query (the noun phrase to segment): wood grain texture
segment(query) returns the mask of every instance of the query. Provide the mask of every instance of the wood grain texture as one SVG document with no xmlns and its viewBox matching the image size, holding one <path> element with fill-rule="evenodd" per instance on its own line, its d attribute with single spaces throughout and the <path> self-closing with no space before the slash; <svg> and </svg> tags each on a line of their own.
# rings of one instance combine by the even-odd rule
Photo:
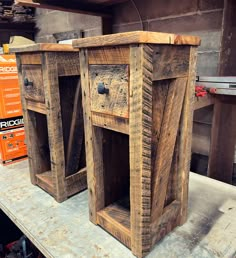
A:
<svg viewBox="0 0 236 258">
<path fill-rule="evenodd" d="M 65 172 L 66 176 L 76 173 L 74 172 L 79 168 L 78 166 L 80 162 L 81 152 L 86 150 L 83 147 L 84 131 L 83 117 L 82 102 L 82 93 L 80 80 L 78 80 L 76 87 L 74 99 L 72 115 L 68 140 L 68 144 L 66 147 L 66 170 Z"/>
<path fill-rule="evenodd" d="M 27 66 L 27 64 L 38 65 L 42 64 L 41 55 L 42 57 L 41 53 L 36 53 L 32 54 L 26 53 L 24 54 L 22 54 L 21 57 L 21 64 L 24 65 L 26 64 Z"/>
<path fill-rule="evenodd" d="M 43 114 L 37 113 L 27 110 L 28 125 L 30 125 L 30 131 L 25 131 L 27 132 L 29 141 L 27 139 L 27 146 L 30 151 L 29 161 L 32 163 L 32 170 L 30 170 L 30 174 L 32 174 L 33 178 L 36 174 L 40 174 L 51 170 L 50 157 L 50 153 L 48 139 L 48 131 L 46 118 Z"/>
<path fill-rule="evenodd" d="M 79 49 L 74 49 L 71 45 L 67 44 L 48 43 L 40 43 L 36 44 L 29 45 L 23 46 L 9 48 L 12 53 L 33 52 L 42 52 L 40 51 L 47 52 L 77 52 L 78 50 Z"/>
<path fill-rule="evenodd" d="M 109 206 L 102 210 L 97 213 L 98 220 L 98 224 L 101 226 L 119 240 L 129 248 L 131 248 L 131 234 L 129 226 L 130 222 L 130 216 L 129 211 L 128 211 L 122 207 L 116 204 L 113 204 Z"/>
<path fill-rule="evenodd" d="M 88 55 L 87 50 L 80 50 L 80 57 L 81 77 L 82 93 L 83 111 L 85 130 L 85 141 L 86 155 L 87 177 L 89 197 L 89 216 L 91 221 L 95 224 L 97 224 L 97 211 L 98 211 L 104 208 L 104 196 L 103 173 L 102 150 L 102 133 L 100 128 L 92 126 L 90 95 L 89 86 L 89 80 Z"/>
<path fill-rule="evenodd" d="M 125 46 L 118 46 L 120 47 L 113 46 L 115 47 L 98 48 L 94 48 L 90 50 L 88 54 L 89 56 L 89 64 L 112 64 L 110 65 L 119 64 L 129 64 L 129 47 Z"/>
<path fill-rule="evenodd" d="M 129 120 L 121 117 L 112 116 L 108 115 L 104 115 L 100 113 L 92 112 L 92 124 L 99 127 L 112 130 L 118 132 L 124 133 L 125 134 L 129 134 Z"/>
<path fill-rule="evenodd" d="M 149 253 L 154 244 L 172 230 L 184 220 L 187 204 L 187 165 L 189 161 L 190 150 L 188 137 L 192 121 L 191 115 L 192 95 L 190 90 L 186 90 L 187 86 L 191 89 L 193 81 L 196 63 L 194 58 L 193 49 L 189 46 L 176 46 L 141 44 L 131 44 L 127 75 L 128 92 L 127 99 L 127 117 L 120 113 L 113 114 L 119 110 L 119 106 L 112 109 L 113 105 L 120 102 L 115 93 L 111 96 L 107 95 L 107 101 L 106 105 L 98 99 L 96 85 L 106 77 L 106 87 L 113 86 L 116 90 L 121 77 L 117 71 L 125 65 L 115 63 L 107 64 L 108 57 L 105 57 L 111 50 L 110 46 L 106 54 L 106 48 L 90 48 L 80 50 L 80 55 L 84 53 L 84 62 L 81 61 L 81 68 L 84 69 L 83 98 L 87 101 L 83 103 L 88 112 L 85 124 L 87 137 L 86 142 L 87 158 L 92 164 L 93 173 L 90 174 L 89 193 L 91 202 L 90 209 L 92 217 L 91 221 L 100 225 L 132 250 L 133 254 L 139 257 L 143 257 Z M 122 224 L 126 223 L 126 229 L 128 219 L 123 219 L 123 205 L 121 209 L 116 206 L 124 196 L 121 195 L 125 192 L 126 197 L 130 193 L 130 207 L 126 210 L 130 212 L 130 245 L 127 245 L 127 238 Z M 117 132 L 128 132 L 129 138 L 129 164 L 125 166 L 127 143 L 123 134 L 120 141 L 116 138 Z M 89 56 L 94 50 L 98 51 L 97 60 L 101 59 L 103 63 L 89 64 Z M 129 124 L 129 129 L 119 122 L 114 119 L 123 119 Z M 130 170 L 130 184 L 125 172 L 128 166 Z M 116 77 L 116 82 L 112 84 L 107 83 Z M 108 44 L 112 44 L 113 36 L 110 37 Z M 98 169 L 94 169 L 97 164 L 94 159 L 98 159 Z M 88 92 L 89 84 L 94 85 Z M 99 105 L 106 110 L 99 110 Z M 100 57 L 104 53 L 104 59 Z M 95 77 L 99 77 L 95 83 Z M 123 179 L 123 190 L 121 187 Z"/>
<path fill-rule="evenodd" d="M 47 113 L 48 135 L 49 140 L 51 163 L 51 169 L 55 176 L 56 185 L 55 192 L 55 199 L 59 202 L 64 201 L 67 197 L 65 185 L 65 163 L 64 156 L 63 135 L 61 115 L 61 111 L 60 102 L 58 74 L 57 66 L 55 65 L 56 61 L 56 57 L 54 53 L 43 53 L 43 64 L 44 62 L 43 71 L 43 82 L 45 89 L 45 93 Z"/>
<path fill-rule="evenodd" d="M 159 44 L 182 45 L 200 45 L 200 38 L 192 36 L 187 36 L 165 33 L 154 32 L 136 31 L 133 32 L 119 33 L 115 34 L 85 38 L 81 39 L 73 40 L 73 47 L 78 48 L 93 47 L 110 46 L 114 45 L 137 44 L 145 43 L 154 44 Z"/>
<path fill-rule="evenodd" d="M 163 211 L 166 196 L 169 177 L 172 160 L 176 139 L 180 117 L 182 109 L 182 105 L 186 88 L 187 78 L 179 78 L 170 82 L 165 108 L 165 112 L 163 116 L 162 124 L 156 154 L 152 180 L 152 222 L 153 222 L 159 219 Z"/>
<path fill-rule="evenodd" d="M 236 140 L 236 120 L 235 116 L 236 112 L 236 99 L 234 96 L 234 102 L 225 102 L 227 96 L 224 96 L 223 102 L 219 96 L 215 97 L 215 101 L 213 117 L 211 135 L 211 141 L 209 159 L 208 172 L 208 176 L 215 179 L 231 184 L 232 184 L 233 170 L 234 157 Z"/>
<path fill-rule="evenodd" d="M 117 221 L 125 227 L 129 232 L 130 235 L 130 220 L 129 199 L 128 197 L 126 201 L 125 199 L 115 202 L 104 209 L 101 211 L 104 211 L 111 217 Z M 129 203 L 126 203 L 127 202 Z"/>
<path fill-rule="evenodd" d="M 36 184 L 52 195 L 59 202 L 61 202 L 71 195 L 86 188 L 86 171 L 76 173 L 85 167 L 85 158 L 82 107 L 82 100 L 81 91 L 76 92 L 75 88 L 80 89 L 78 84 L 80 73 L 78 51 L 70 52 L 42 51 L 39 53 L 33 52 L 16 54 L 19 61 L 18 69 L 20 74 L 19 78 L 21 87 L 21 92 L 25 116 L 25 124 L 28 129 L 26 131 L 29 154 L 30 171 L 32 183 Z M 33 82 L 32 86 L 24 86 L 24 78 L 28 78 L 29 81 Z M 66 156 L 68 148 L 69 150 L 68 159 Z M 21 58 L 26 63 L 22 65 Z M 50 170 L 50 175 L 45 173 Z M 40 58 L 40 66 L 38 61 Z M 65 176 L 69 176 L 68 180 Z"/>
<path fill-rule="evenodd" d="M 197 47 L 190 47 L 189 66 L 189 72 L 187 85 L 184 99 L 182 112 L 179 131 L 180 131 L 179 150 L 179 163 L 178 167 L 179 175 L 178 182 L 181 182 L 177 191 L 177 199 L 181 204 L 180 212 L 178 224 L 182 224 L 186 222 L 187 218 L 188 196 L 189 174 L 191 154 L 192 131 L 193 119 L 193 109 L 195 94 L 195 85 L 196 71 L 197 51 Z"/>
<path fill-rule="evenodd" d="M 170 171 L 168 179 L 168 182 L 167 187 L 165 200 L 164 207 L 168 206 L 169 204 L 175 200 L 177 200 L 179 185 L 181 185 L 181 182 L 179 181 L 178 180 L 179 171 L 178 170 L 179 158 L 178 160 L 179 150 L 179 143 L 180 139 L 179 134 L 179 125 L 175 144 Z"/>
<path fill-rule="evenodd" d="M 153 80 L 159 80 L 175 78 L 188 76 L 189 60 L 189 46 L 158 45 L 154 45 L 153 48 Z"/>
<path fill-rule="evenodd" d="M 177 222 L 178 216 L 180 209 L 180 202 L 176 201 L 174 201 L 166 207 L 164 208 L 163 213 L 161 216 L 160 220 L 156 221 L 151 224 L 152 243 L 152 247 L 156 242 L 160 240 L 164 237 L 170 232 L 177 226 Z"/>
<path fill-rule="evenodd" d="M 43 103 L 45 102 L 44 90 L 42 74 L 42 69 L 41 65 L 24 65 L 22 68 L 22 79 L 23 93 L 25 98 L 31 100 Z M 33 85 L 24 86 L 24 81 L 27 77 L 28 81 L 33 83 Z"/>
<path fill-rule="evenodd" d="M 90 84 L 91 104 L 91 111 L 120 117 L 128 118 L 129 114 L 128 102 L 129 98 L 128 96 L 129 88 L 129 67 L 126 65 L 90 65 L 90 76 L 91 80 Z M 103 83 L 108 90 L 109 88 L 109 94 L 99 94 L 97 89 L 99 83 Z"/>
<path fill-rule="evenodd" d="M 30 111 L 26 110 L 27 114 L 27 120 L 28 120 L 26 124 L 28 125 L 28 129 L 26 131 L 26 135 L 28 135 L 27 140 L 28 155 L 30 166 L 30 171 L 31 177 L 35 177 L 36 174 L 39 174 L 51 170 L 50 159 L 49 154 L 50 156 L 48 141 L 48 134 L 46 118 L 44 115 Z M 33 184 L 35 183 L 37 182 L 33 182 Z"/>
<path fill-rule="evenodd" d="M 77 52 L 57 52 L 56 54 L 56 58 L 58 69 L 58 76 L 76 76 L 80 74 L 79 57 L 79 53 Z"/>
<path fill-rule="evenodd" d="M 82 168 L 86 166 L 84 161 L 82 157 L 82 152 L 85 152 L 84 143 L 83 115 L 82 106 L 82 98 L 80 82 L 80 76 L 79 75 L 75 76 L 67 76 L 59 77 L 59 86 L 61 112 L 63 131 L 63 139 L 65 159 L 66 168 L 65 169 L 65 177 L 66 177 L 75 173 Z"/>
<path fill-rule="evenodd" d="M 152 150 L 151 157 L 152 167 L 152 171 L 154 171 L 155 166 L 155 162 L 157 155 L 157 151 L 158 143 L 160 138 L 161 128 L 163 117 L 165 110 L 165 106 L 169 88 L 170 80 L 164 80 L 160 81 L 157 81 L 153 82 L 153 87 L 152 92 L 153 90 L 152 109 Z"/>
<path fill-rule="evenodd" d="M 16 59 L 18 72 L 18 78 L 20 87 L 21 95 L 22 108 L 23 112 L 24 122 L 24 126 L 26 134 L 26 138 L 28 151 L 28 156 L 30 172 L 30 176 L 31 182 L 32 184 L 36 184 L 36 173 L 37 173 L 36 169 L 39 165 L 39 164 L 38 160 L 33 159 L 33 158 L 37 152 L 37 150 L 36 145 L 31 145 L 32 141 L 35 141 L 36 137 L 34 129 L 34 120 L 29 118 L 29 111 L 27 110 L 26 101 L 24 95 L 24 89 L 22 72 L 22 68 L 21 59 L 19 55 L 16 55 Z"/>
<path fill-rule="evenodd" d="M 29 100 L 26 100 L 26 109 L 39 113 L 46 115 L 46 108 L 45 103 L 42 103 Z"/>
<path fill-rule="evenodd" d="M 109 130 L 102 130 L 103 132 L 103 166 L 104 170 L 103 171 L 104 193 L 105 207 L 124 198 L 127 196 L 129 197 L 130 181 L 129 156 L 129 139 L 128 135 L 126 135 Z"/>
<path fill-rule="evenodd" d="M 87 187 L 87 174 L 86 167 L 71 175 L 66 177 L 65 182 L 66 180 L 66 184 L 67 192 L 68 196 L 71 196 L 86 189 Z"/>
<path fill-rule="evenodd" d="M 130 48 L 130 185 L 131 221 L 131 251 L 138 257 L 142 257 L 149 252 L 151 245 L 150 221 L 151 209 L 151 146 L 152 124 L 152 73 L 153 69 L 152 64 L 152 47 L 148 45 L 132 45 Z"/>
<path fill-rule="evenodd" d="M 38 186 L 40 186 L 40 187 L 51 195 L 54 196 L 55 190 L 55 179 L 51 171 L 48 171 L 40 174 L 36 174 L 36 181 Z"/>
</svg>

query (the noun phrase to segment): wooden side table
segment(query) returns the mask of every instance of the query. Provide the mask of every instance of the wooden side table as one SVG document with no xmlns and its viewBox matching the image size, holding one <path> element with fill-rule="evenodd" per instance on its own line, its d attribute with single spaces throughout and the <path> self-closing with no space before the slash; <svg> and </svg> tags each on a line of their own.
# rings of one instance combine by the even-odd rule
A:
<svg viewBox="0 0 236 258">
<path fill-rule="evenodd" d="M 12 48 L 11 51 L 16 53 L 17 62 L 21 92 L 25 127 L 26 131 L 29 161 L 31 182 L 39 186 L 53 196 L 60 203 L 70 196 L 86 188 L 86 178 L 84 140 L 83 117 L 81 95 L 79 60 L 79 53 L 69 45 L 49 44 L 37 44 L 21 48 Z"/>
<path fill-rule="evenodd" d="M 137 257 L 143 257 L 150 251 L 154 244 L 174 228 L 186 222 L 188 194 L 188 179 L 191 148 L 191 137 L 196 58 L 196 50 L 201 41 L 196 37 L 150 32 L 131 32 L 74 40 L 73 46 L 80 49 L 80 59 L 82 90 L 84 113 L 89 199 L 90 220 L 102 227 L 131 249 Z"/>
</svg>

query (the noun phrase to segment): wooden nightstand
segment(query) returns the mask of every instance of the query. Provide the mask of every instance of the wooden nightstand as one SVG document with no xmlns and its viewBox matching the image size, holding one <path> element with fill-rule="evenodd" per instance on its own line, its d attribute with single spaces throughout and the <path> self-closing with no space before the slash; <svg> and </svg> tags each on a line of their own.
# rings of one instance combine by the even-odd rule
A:
<svg viewBox="0 0 236 258">
<path fill-rule="evenodd" d="M 88 176 L 90 219 L 93 223 L 98 224 L 130 248 L 136 256 L 142 257 L 148 253 L 156 242 L 177 226 L 182 224 L 186 221 L 188 194 L 188 181 L 191 146 L 192 113 L 193 105 L 196 58 L 197 47 L 200 43 L 200 39 L 196 37 L 152 32 L 131 32 L 74 40 L 72 46 L 80 48 L 80 60 L 85 129 L 87 170 Z"/>
<path fill-rule="evenodd" d="M 69 45 L 49 44 L 37 44 L 26 47 L 11 49 L 16 54 L 23 109 L 25 127 L 26 131 L 30 170 L 31 182 L 39 186 L 52 195 L 58 202 L 62 202 L 70 196 L 86 188 L 86 176 L 84 142 L 83 115 L 82 110 L 79 59 L 79 52 L 75 50 Z"/>
</svg>

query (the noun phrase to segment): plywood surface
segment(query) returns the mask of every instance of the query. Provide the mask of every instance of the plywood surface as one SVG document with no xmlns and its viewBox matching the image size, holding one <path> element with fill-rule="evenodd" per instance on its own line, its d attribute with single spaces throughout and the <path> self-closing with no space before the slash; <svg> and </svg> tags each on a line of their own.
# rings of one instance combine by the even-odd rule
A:
<svg viewBox="0 0 236 258">
<path fill-rule="evenodd" d="M 153 32 L 137 31 L 133 31 L 135 32 L 120 33 L 109 35 L 99 36 L 80 39 L 73 40 L 73 46 L 77 48 L 82 47 L 96 47 L 116 45 L 132 44 L 139 43 L 161 44 L 180 45 L 200 45 L 200 38 L 198 37 L 187 35 L 188 36 L 167 33 Z"/>
<path fill-rule="evenodd" d="M 10 51 L 11 53 L 28 52 L 46 51 L 54 51 L 52 52 L 59 51 L 70 51 L 68 52 L 74 51 L 78 51 L 78 49 L 74 49 L 71 45 L 67 44 L 46 43 L 45 43 L 40 43 L 36 44 L 28 45 L 16 47 L 10 47 Z"/>
<path fill-rule="evenodd" d="M 28 168 L 28 162 L 24 161 L 7 167 L 0 166 L 0 207 L 13 221 L 35 244 L 43 253 L 47 257 L 73 258 L 90 257 L 134 258 L 131 251 L 114 238 L 99 227 L 94 225 L 89 221 L 88 214 L 88 204 L 87 191 L 80 193 L 60 204 L 55 201 L 52 197 L 39 188 L 30 184 Z M 236 188 L 232 186 L 198 175 L 190 173 L 190 187 L 188 220 L 186 224 L 176 229 L 157 245 L 147 258 L 192 257 L 202 257 L 206 258 L 219 257 L 234 257 L 236 250 L 235 238 L 236 226 Z"/>
</svg>

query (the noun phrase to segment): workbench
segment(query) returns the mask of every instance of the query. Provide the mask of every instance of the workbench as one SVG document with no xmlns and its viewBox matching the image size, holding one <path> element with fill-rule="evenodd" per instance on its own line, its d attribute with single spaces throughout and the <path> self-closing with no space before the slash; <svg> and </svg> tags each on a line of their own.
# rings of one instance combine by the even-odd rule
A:
<svg viewBox="0 0 236 258">
<path fill-rule="evenodd" d="M 212 93 L 202 98 L 195 98 L 195 103 L 194 110 L 214 104 L 212 125 L 211 134 L 210 148 L 208 168 L 208 176 L 226 183 L 232 184 L 235 159 L 236 131 L 235 129 L 236 125 L 236 115 L 235 117 L 236 109 L 236 77 L 211 77 L 199 76 L 196 82 L 196 86 L 203 86 L 214 91 Z"/>
<path fill-rule="evenodd" d="M 6 214 L 38 248 L 46 257 L 65 258 L 84 257 L 88 258 L 93 257 L 107 257 L 118 258 L 122 257 L 129 258 L 134 257 L 129 249 L 99 227 L 94 225 L 89 221 L 88 210 L 88 195 L 87 190 L 76 195 L 62 203 L 57 203 L 53 198 L 38 187 L 33 186 L 30 182 L 28 164 L 27 160 L 5 167 L 0 166 L 0 207 Z M 236 187 L 205 177 L 190 172 L 188 221 L 183 226 L 179 227 L 171 233 L 166 236 L 153 250 L 147 257 L 149 258 L 188 257 L 202 257 L 206 258 L 219 257 L 236 257 Z"/>
</svg>

